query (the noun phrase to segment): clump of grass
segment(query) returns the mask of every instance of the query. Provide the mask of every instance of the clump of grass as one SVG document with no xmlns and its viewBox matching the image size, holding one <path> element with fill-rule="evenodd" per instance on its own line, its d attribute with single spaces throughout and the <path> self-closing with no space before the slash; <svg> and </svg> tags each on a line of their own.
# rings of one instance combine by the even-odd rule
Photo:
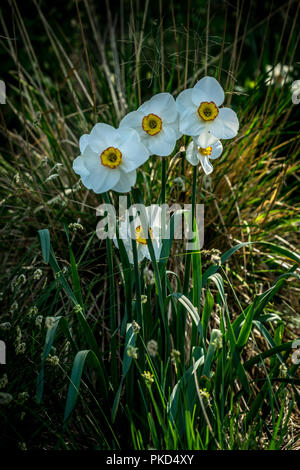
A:
<svg viewBox="0 0 300 470">
<path fill-rule="evenodd" d="M 33 2 L 53 64 L 50 71 L 35 50 L 38 44 L 30 35 L 18 3 L 12 2 L 13 29 L 0 16 L 5 38 L 18 37 L 18 42 L 6 38 L 1 41 L 10 59 L 8 104 L 1 113 L 1 130 L 8 143 L 1 152 L 1 202 L 3 262 L 3 301 L 7 313 L 2 314 L 1 323 L 11 323 L 0 332 L 9 347 L 7 391 L 14 399 L 0 410 L 4 419 L 8 445 L 23 447 L 29 429 L 34 430 L 28 448 L 127 448 L 130 434 L 133 449 L 221 449 L 292 448 L 298 438 L 292 423 L 299 400 L 297 366 L 291 363 L 292 341 L 299 335 L 297 285 L 299 257 L 296 253 L 299 218 L 297 203 L 299 140 L 298 134 L 299 110 L 292 103 L 288 85 L 266 87 L 264 70 L 266 63 L 294 65 L 299 36 L 295 33 L 299 8 L 292 0 L 272 11 L 254 25 L 249 9 L 226 7 L 224 29 L 215 26 L 217 12 L 201 3 L 188 2 L 186 11 L 171 1 L 169 15 L 164 14 L 162 1 L 157 2 L 157 15 L 149 1 L 142 12 L 122 1 L 118 19 L 105 3 L 105 23 L 89 1 L 74 5 L 74 48 L 58 24 L 53 25 L 37 2 Z M 146 301 L 141 304 L 134 286 L 134 271 L 120 263 L 119 255 L 95 237 L 95 207 L 102 201 L 82 186 L 71 168 L 78 151 L 77 138 L 100 120 L 117 126 L 119 119 L 152 94 L 165 90 L 177 93 L 206 73 L 215 76 L 226 85 L 227 101 L 238 113 L 242 124 L 238 137 L 227 147 L 212 177 L 197 176 L 197 202 L 205 204 L 206 222 L 203 272 L 194 270 L 184 286 L 186 256 L 181 245 L 173 243 L 167 275 L 162 271 L 154 286 L 141 276 L 141 293 Z M 172 157 L 167 175 L 166 198 L 185 202 L 191 201 L 193 176 L 183 157 L 186 142 L 182 139 Z M 161 171 L 159 161 L 152 158 L 138 175 L 137 187 L 148 205 L 160 191 Z M 270 50 L 267 25 L 280 21 L 279 35 Z M 250 45 L 260 46 L 252 73 L 246 68 Z M 157 286 L 165 282 L 168 300 L 157 297 Z M 151 355 L 147 346 L 151 340 L 157 342 L 157 354 Z M 185 182 L 184 190 L 177 189 L 173 180 L 179 177 Z M 36 234 L 39 229 L 43 256 L 43 261 Z M 194 266 L 200 262 L 198 253 L 193 255 Z M 216 249 L 220 250 L 220 267 L 216 260 Z M 137 332 L 132 321 L 138 321 L 141 330 Z M 140 272 L 154 266 L 142 264 Z M 26 400 L 19 398 L 20 393 L 28 394 Z M 201 20 L 195 22 L 197 7 Z M 229 22 L 235 13 L 235 27 Z"/>
</svg>

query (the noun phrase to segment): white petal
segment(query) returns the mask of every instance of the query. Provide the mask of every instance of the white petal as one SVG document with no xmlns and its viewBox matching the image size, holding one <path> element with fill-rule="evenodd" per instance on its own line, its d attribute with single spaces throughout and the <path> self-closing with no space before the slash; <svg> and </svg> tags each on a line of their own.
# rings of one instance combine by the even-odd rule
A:
<svg viewBox="0 0 300 470">
<path fill-rule="evenodd" d="M 236 136 L 239 128 L 239 124 L 238 119 L 236 113 L 232 109 L 228 108 L 219 108 L 219 114 L 215 120 L 210 123 L 209 129 L 212 134 L 220 139 L 228 139 L 232 138 Z"/>
<path fill-rule="evenodd" d="M 129 238 L 124 241 L 123 239 L 124 247 L 125 248 L 130 264 L 134 264 L 133 250 L 132 246 L 132 242 L 131 238 Z M 147 245 L 144 245 L 137 242 L 136 244 L 137 252 L 138 263 L 140 263 L 145 257 L 148 252 L 148 250 Z"/>
<path fill-rule="evenodd" d="M 141 262 L 146 256 L 149 260 L 148 256 L 150 257 L 149 251 L 147 245 L 145 245 L 137 243 L 138 263 L 139 262 Z"/>
<path fill-rule="evenodd" d="M 213 172 L 213 167 L 209 160 L 206 156 L 201 156 L 200 154 L 200 162 L 203 169 L 206 174 L 208 175 Z"/>
<path fill-rule="evenodd" d="M 87 176 L 89 173 L 88 169 L 85 167 L 84 163 L 84 159 L 82 156 L 78 156 L 73 162 L 73 169 L 75 173 L 81 176 Z"/>
<path fill-rule="evenodd" d="M 80 137 L 79 141 L 79 145 L 81 153 L 82 155 L 85 149 L 88 144 L 89 135 L 88 134 L 84 134 Z"/>
<path fill-rule="evenodd" d="M 179 113 L 183 112 L 186 108 L 190 108 L 191 106 L 194 110 L 194 104 L 192 100 L 192 95 L 193 89 L 186 89 L 179 94 L 176 100 L 176 105 L 179 112 Z"/>
<path fill-rule="evenodd" d="M 161 245 L 157 244 L 153 239 L 152 242 L 155 258 L 158 261 L 160 257 L 161 247 Z M 149 260 L 151 261 L 151 258 L 150 253 L 148 248 L 147 251 L 145 253 L 145 257 Z"/>
<path fill-rule="evenodd" d="M 120 171 L 120 178 L 118 182 L 112 189 L 113 190 L 120 193 L 124 193 L 129 192 L 134 185 L 136 181 L 136 170 L 134 170 L 134 171 L 126 173 L 122 171 Z"/>
<path fill-rule="evenodd" d="M 155 259 L 158 261 L 160 259 L 160 255 L 162 247 L 162 245 L 161 240 L 155 240 L 155 238 L 152 242 L 154 252 L 155 256 Z"/>
<path fill-rule="evenodd" d="M 163 120 L 163 125 L 166 123 L 171 123 L 176 121 L 178 112 L 177 111 L 176 103 L 173 97 L 170 93 L 160 93 L 155 95 L 147 102 L 139 108 L 140 113 L 141 112 L 153 113 L 159 116 Z"/>
<path fill-rule="evenodd" d="M 155 226 L 151 225 L 152 242 L 154 240 L 159 241 L 161 238 L 162 230 L 163 232 L 162 225 L 162 220 L 160 223 L 160 226 Z"/>
<path fill-rule="evenodd" d="M 124 240 L 128 239 L 129 235 L 128 234 L 128 224 L 126 220 L 123 220 L 119 225 L 119 236 Z"/>
<path fill-rule="evenodd" d="M 209 125 L 207 125 L 205 131 L 201 134 L 198 136 L 193 138 L 196 140 L 198 146 L 205 148 L 214 144 L 219 140 L 213 135 L 211 133 L 209 130 Z"/>
<path fill-rule="evenodd" d="M 100 194 L 112 189 L 116 185 L 119 180 L 120 176 L 120 171 L 117 169 L 108 169 L 107 173 L 105 178 L 103 180 L 103 174 L 102 170 L 96 173 L 92 173 L 88 176 L 82 178 L 82 182 L 88 189 L 92 189 L 96 194 Z"/>
<path fill-rule="evenodd" d="M 129 240 L 123 241 L 124 247 L 128 257 L 129 262 L 132 264 L 134 264 L 133 255 L 131 240 L 130 238 Z"/>
<path fill-rule="evenodd" d="M 200 119 L 197 111 L 198 107 L 193 103 L 192 99 L 193 89 L 187 89 L 180 93 L 176 101 L 177 108 L 179 112 L 179 129 L 181 133 L 192 136 L 194 135 L 198 135 L 205 130 L 205 125 Z"/>
<path fill-rule="evenodd" d="M 184 111 L 180 113 L 180 125 L 179 127 L 181 132 L 186 135 L 191 136 L 199 135 L 205 131 L 207 126 L 200 118 L 197 111 L 197 108 L 194 106 L 193 108 L 189 108 Z"/>
<path fill-rule="evenodd" d="M 201 90 L 203 94 L 207 97 L 207 101 L 212 101 L 218 106 L 220 106 L 223 102 L 225 97 L 224 92 L 221 86 L 215 78 L 207 76 L 197 82 L 194 88 Z"/>
<path fill-rule="evenodd" d="M 116 236 L 116 234 L 113 238 L 113 241 L 117 249 L 118 248 L 119 248 L 118 240 Z"/>
<path fill-rule="evenodd" d="M 119 128 L 125 127 L 135 129 L 139 134 L 143 131 L 142 127 L 142 123 L 143 115 L 138 109 L 138 111 L 134 111 L 129 113 L 122 119 L 120 123 Z"/>
<path fill-rule="evenodd" d="M 154 136 L 150 136 L 147 140 L 148 147 L 151 153 L 152 154 L 160 156 L 166 156 L 170 155 L 173 151 L 175 147 L 176 141 L 176 132 L 170 127 L 166 129 L 163 128 L 160 133 Z"/>
<path fill-rule="evenodd" d="M 196 87 L 196 85 L 192 90 L 192 100 L 195 106 L 196 104 L 197 108 L 200 106 L 201 102 L 206 102 L 211 101 L 213 100 L 209 99 L 208 95 L 205 94 L 200 87 Z"/>
<path fill-rule="evenodd" d="M 133 254 L 132 250 L 128 250 L 130 249 L 126 250 L 127 252 L 127 254 L 129 261 L 130 264 L 134 264 Z"/>
<path fill-rule="evenodd" d="M 148 160 L 150 154 L 149 151 L 142 142 L 137 132 L 132 129 L 124 128 L 120 129 L 121 145 L 120 143 L 119 148 L 122 153 L 122 162 L 120 168 L 121 169 L 126 172 L 130 172 L 134 170 L 140 166 Z"/>
<path fill-rule="evenodd" d="M 90 172 L 95 172 L 99 170 L 103 166 L 101 162 L 100 155 L 96 152 L 93 151 L 89 145 L 85 148 L 85 150 L 82 157 L 83 157 L 85 166 L 89 171 Z M 104 167 L 105 171 L 106 167 Z"/>
<path fill-rule="evenodd" d="M 163 123 L 163 128 L 167 133 L 171 128 L 174 133 L 173 135 L 176 140 L 176 141 L 182 136 L 182 132 L 179 129 L 179 116 L 178 114 L 178 119 L 171 123 Z M 177 107 L 176 109 L 176 114 L 177 112 Z"/>
<path fill-rule="evenodd" d="M 142 118 L 146 115 L 153 111 L 151 111 L 151 107 L 150 100 L 149 100 L 145 102 L 138 108 L 138 112 L 141 114 Z"/>
<path fill-rule="evenodd" d="M 149 226 L 153 229 L 156 227 L 161 227 L 162 208 L 159 205 L 155 204 L 151 204 L 153 205 L 147 207 L 146 210 L 147 218 L 149 222 Z"/>
<path fill-rule="evenodd" d="M 210 159 L 215 159 L 219 157 L 222 153 L 223 149 L 223 146 L 221 142 L 219 141 L 218 140 L 215 144 L 211 145 L 212 149 L 212 151 L 210 155 L 209 156 Z"/>
<path fill-rule="evenodd" d="M 175 127 L 176 133 L 176 138 L 177 140 L 181 138 L 183 134 L 180 130 L 179 125 L 179 118 L 178 121 L 176 123 L 176 129 Z"/>
<path fill-rule="evenodd" d="M 113 127 L 104 123 L 97 123 L 93 128 L 90 134 L 89 140 L 89 144 L 92 149 L 96 152 L 100 153 L 106 148 L 110 146 L 118 147 L 120 141 L 117 130 Z"/>
<path fill-rule="evenodd" d="M 188 146 L 186 150 L 186 158 L 190 164 L 191 164 L 194 166 L 198 165 L 200 157 L 195 144 L 193 140 Z"/>
<path fill-rule="evenodd" d="M 128 140 L 135 140 L 136 142 L 140 142 L 140 138 L 139 135 L 136 130 L 135 131 L 132 127 L 122 126 L 117 129 L 117 132 L 121 143 L 120 145 Z"/>
<path fill-rule="evenodd" d="M 82 160 L 78 160 L 75 165 L 77 169 L 84 169 L 87 170 L 80 173 L 82 182 L 88 189 L 92 189 L 97 193 L 101 193 L 107 190 L 112 188 L 117 182 L 120 176 L 120 173 L 118 169 L 110 169 L 102 165 L 100 159 L 99 155 L 91 149 L 88 145 L 85 149 L 83 156 L 81 156 Z M 80 168 L 77 166 L 78 164 L 82 166 Z"/>
</svg>

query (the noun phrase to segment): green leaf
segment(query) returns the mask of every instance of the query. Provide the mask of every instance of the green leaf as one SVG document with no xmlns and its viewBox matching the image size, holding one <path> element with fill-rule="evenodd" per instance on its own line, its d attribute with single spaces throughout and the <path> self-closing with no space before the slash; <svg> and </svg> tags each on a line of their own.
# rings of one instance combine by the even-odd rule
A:
<svg viewBox="0 0 300 470">
<path fill-rule="evenodd" d="M 210 316 L 214 305 L 214 299 L 211 293 L 209 288 L 207 288 L 206 292 L 204 308 L 203 309 L 202 317 L 201 321 L 203 332 L 204 337 L 204 341 L 206 341 L 207 333 L 207 329 L 209 321 Z"/>
<path fill-rule="evenodd" d="M 69 330 L 69 326 L 67 321 L 64 317 L 60 316 L 55 318 L 55 322 L 53 326 L 47 330 L 47 331 L 42 359 L 41 368 L 38 377 L 37 381 L 36 398 L 37 403 L 41 403 L 43 395 L 44 385 L 44 365 L 47 358 L 50 353 L 57 331 L 59 325 L 60 326 L 68 340 L 73 344 L 74 344 L 72 337 Z"/>
<path fill-rule="evenodd" d="M 294 341 L 290 341 L 279 345 L 269 349 L 253 357 L 244 363 L 244 368 L 249 369 L 254 365 L 258 363 L 265 358 L 274 356 L 284 351 L 289 351 L 292 347 Z"/>
<path fill-rule="evenodd" d="M 169 301 L 171 297 L 175 297 L 189 313 L 197 328 L 200 334 L 201 338 L 201 342 L 203 342 L 203 334 L 202 327 L 200 319 L 197 308 L 193 305 L 191 301 L 184 295 L 180 293 L 172 293 L 174 294 L 170 294 L 167 298 L 167 301 Z"/>
<path fill-rule="evenodd" d="M 283 256 L 292 261 L 295 261 L 300 266 L 300 255 L 287 249 L 269 242 L 243 242 L 231 248 L 222 255 L 221 256 L 221 264 L 223 264 L 237 251 L 241 248 L 247 246 L 257 244 L 269 247 L 272 251 L 282 256 Z M 220 267 L 219 265 L 211 265 L 205 272 L 203 275 L 203 286 L 205 285 L 210 276 L 218 271 Z"/>
<path fill-rule="evenodd" d="M 254 301 L 251 306 L 251 307 L 247 313 L 246 317 L 242 324 L 242 327 L 239 334 L 237 341 L 237 347 L 240 352 L 243 348 L 244 348 L 248 341 L 252 328 L 253 316 L 254 318 L 256 304 Z"/>
<path fill-rule="evenodd" d="M 78 270 L 73 251 L 69 245 L 69 250 L 71 266 L 71 271 L 72 279 L 74 294 L 79 304 L 83 307 L 83 300 L 82 295 L 80 282 L 80 278 L 78 272 Z"/>
<path fill-rule="evenodd" d="M 162 245 L 162 249 L 160 255 L 159 266 L 160 276 L 162 277 L 164 274 L 166 270 L 166 266 L 170 253 L 178 221 L 179 216 L 182 220 L 182 215 L 184 211 L 175 211 L 177 212 L 173 213 L 170 219 L 167 229 L 167 233 L 170 237 L 163 239 Z"/>
<path fill-rule="evenodd" d="M 101 380 L 102 386 L 105 382 L 105 378 L 102 367 L 96 356 L 93 351 L 89 350 L 82 350 L 77 353 L 74 360 L 73 365 L 66 403 L 64 417 L 64 424 L 68 420 L 76 404 L 78 397 L 81 381 L 83 371 L 87 362 L 95 369 L 99 376 Z M 107 394 L 104 389 L 104 391 L 107 399 Z"/>
<path fill-rule="evenodd" d="M 216 273 L 210 276 L 209 276 L 208 280 L 212 280 L 215 284 L 218 289 L 223 304 L 225 309 L 227 331 L 225 336 L 225 340 L 229 339 L 231 347 L 231 357 L 230 361 L 227 366 L 229 371 L 232 375 L 233 370 L 230 369 L 230 362 L 235 368 L 238 376 L 240 380 L 243 387 L 247 394 L 249 393 L 249 382 L 244 368 L 240 360 L 240 356 L 237 347 L 237 343 L 234 331 L 229 314 L 228 305 L 226 299 L 224 288 L 223 279 L 219 273 Z"/>
<path fill-rule="evenodd" d="M 42 251 L 42 255 L 44 260 L 47 264 L 49 263 L 50 249 L 50 237 L 49 230 L 47 229 L 42 229 L 38 231 Z"/>
<path fill-rule="evenodd" d="M 210 378 L 210 373 L 213 360 L 215 353 L 218 347 L 217 343 L 219 339 L 221 334 L 220 330 L 214 329 L 213 328 L 211 335 L 210 341 L 207 352 L 205 356 L 204 364 L 203 366 L 202 375 L 204 375 L 209 378 Z"/>
<path fill-rule="evenodd" d="M 74 310 L 76 314 L 88 345 L 94 352 L 98 358 L 98 359 L 102 364 L 102 355 L 99 349 L 98 344 L 92 331 L 86 319 L 83 311 L 83 307 L 79 304 L 77 299 L 67 281 L 64 274 L 60 268 L 56 258 L 53 250 L 50 245 L 50 251 L 49 262 L 52 268 L 55 273 L 56 280 L 61 284 L 65 291 L 68 296 L 76 308 Z M 50 235 L 49 238 L 50 241 Z"/>
<path fill-rule="evenodd" d="M 123 359 L 123 364 L 121 381 L 117 392 L 114 401 L 111 415 L 113 423 L 115 420 L 119 404 L 123 383 L 130 368 L 132 361 L 132 357 L 128 356 L 127 351 L 128 347 L 130 346 L 134 347 L 136 339 L 136 334 L 133 330 L 132 324 L 127 324 L 127 328 L 125 340 Z"/>
</svg>

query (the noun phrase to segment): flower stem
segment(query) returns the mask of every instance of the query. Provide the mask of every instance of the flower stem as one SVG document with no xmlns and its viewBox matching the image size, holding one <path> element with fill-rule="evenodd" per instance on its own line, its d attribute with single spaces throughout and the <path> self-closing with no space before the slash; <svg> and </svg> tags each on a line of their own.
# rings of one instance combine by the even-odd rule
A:
<svg viewBox="0 0 300 470">
<path fill-rule="evenodd" d="M 192 266 L 193 294 L 193 304 L 197 309 L 200 317 L 201 296 L 202 288 L 202 266 L 201 259 L 200 246 L 191 254 Z M 193 177 L 192 200 L 192 224 L 194 236 L 193 239 L 194 244 L 198 239 L 197 225 L 196 216 L 196 199 L 197 179 L 197 175 L 198 167 L 194 165 L 193 170 Z M 193 325 L 192 336 L 192 340 L 196 341 L 197 332 L 196 325 Z"/>
<path fill-rule="evenodd" d="M 166 202 L 166 157 L 162 157 L 162 167 L 161 165 L 162 179 L 161 199 L 162 211 L 162 221 L 161 219 L 162 235 L 163 239 L 164 239 L 166 231 L 166 217 L 165 210 L 164 206 Z M 167 295 L 167 288 L 165 276 L 165 272 L 161 279 L 162 293 L 164 301 Z"/>
<path fill-rule="evenodd" d="M 162 160 L 161 173 L 162 180 L 161 199 L 161 204 L 165 204 L 166 196 L 166 157 L 162 157 L 161 162 Z"/>
<path fill-rule="evenodd" d="M 198 167 L 194 165 L 193 170 L 193 176 L 192 195 L 192 213 L 193 229 L 194 227 L 194 221 L 196 213 L 196 195 L 197 177 L 197 171 Z"/>
<path fill-rule="evenodd" d="M 116 323 L 115 300 L 115 295 L 114 297 L 115 289 L 114 277 L 113 264 L 113 258 L 112 241 L 108 236 L 106 239 L 106 247 L 108 266 L 108 277 L 110 297 L 109 300 L 110 324 L 110 332 L 111 336 L 110 340 L 111 350 L 111 372 L 114 385 L 116 387 L 118 382 L 117 357 L 116 351 L 117 349 L 116 334 L 115 334 L 117 326 Z M 104 199 L 107 204 L 111 204 L 109 193 L 104 193 Z"/>
<path fill-rule="evenodd" d="M 141 293 L 141 281 L 139 269 L 137 250 L 137 243 L 135 239 L 131 239 L 132 245 L 133 254 L 134 268 L 135 284 L 136 292 L 136 305 L 137 317 L 137 321 L 141 326 L 143 331 L 144 327 L 142 315 Z M 127 198 L 128 202 L 128 207 L 132 203 L 130 193 Z"/>
</svg>

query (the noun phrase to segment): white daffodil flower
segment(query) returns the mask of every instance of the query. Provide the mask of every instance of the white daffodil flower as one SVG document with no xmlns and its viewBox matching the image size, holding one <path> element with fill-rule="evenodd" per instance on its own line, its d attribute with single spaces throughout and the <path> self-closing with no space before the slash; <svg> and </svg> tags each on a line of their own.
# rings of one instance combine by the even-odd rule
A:
<svg viewBox="0 0 300 470">
<path fill-rule="evenodd" d="M 176 102 L 179 113 L 179 118 L 180 122 L 179 126 L 181 133 L 191 136 L 198 135 L 209 132 L 218 139 L 229 139 L 235 137 L 238 131 L 239 125 L 238 119 L 236 114 L 232 109 L 224 107 L 220 108 L 224 100 L 224 91 L 216 79 L 212 77 L 206 76 L 197 82 L 193 88 L 182 91 L 177 98 Z"/>
<path fill-rule="evenodd" d="M 125 219 L 119 224 L 119 236 L 122 240 L 128 255 L 129 263 L 134 264 L 132 241 L 135 238 L 137 250 L 138 262 L 141 262 L 145 257 L 150 260 L 151 259 L 147 243 L 148 231 L 149 229 L 156 260 L 159 260 L 162 247 L 162 210 L 157 204 L 144 208 L 147 226 L 147 230 L 143 230 L 142 218 L 138 215 L 136 210 L 132 207 L 129 213 L 128 209 L 125 214 Z M 118 247 L 118 241 L 116 235 L 113 240 L 116 246 Z M 130 220 L 130 216 L 133 216 L 133 220 Z"/>
<path fill-rule="evenodd" d="M 150 153 L 160 156 L 167 156 L 171 154 L 174 149 L 176 142 L 182 135 L 179 131 L 179 125 L 178 114 L 176 104 L 172 95 L 168 93 L 159 93 L 143 104 L 135 111 L 128 113 L 122 120 L 120 124 L 120 128 L 129 127 L 137 131 L 143 143 L 148 149 Z"/>
<path fill-rule="evenodd" d="M 201 163 L 202 168 L 206 175 L 208 175 L 213 172 L 213 167 L 210 160 L 216 159 L 222 154 L 223 148 L 222 143 L 217 139 L 209 133 L 205 133 L 196 138 L 194 137 L 192 141 L 188 146 L 186 152 L 186 157 L 189 163 L 195 166 Z"/>
<path fill-rule="evenodd" d="M 120 193 L 129 191 L 136 181 L 136 169 L 146 161 L 149 157 L 149 152 L 142 142 L 137 132 L 132 129 L 127 128 L 117 129 L 109 125 L 102 123 L 98 123 L 93 128 L 89 135 L 85 134 L 81 137 L 79 143 L 81 155 L 74 160 L 73 164 L 73 168 L 76 174 L 80 175 L 82 182 L 88 189 L 92 189 L 97 194 L 103 193 L 109 190 L 113 190 Z"/>
</svg>

